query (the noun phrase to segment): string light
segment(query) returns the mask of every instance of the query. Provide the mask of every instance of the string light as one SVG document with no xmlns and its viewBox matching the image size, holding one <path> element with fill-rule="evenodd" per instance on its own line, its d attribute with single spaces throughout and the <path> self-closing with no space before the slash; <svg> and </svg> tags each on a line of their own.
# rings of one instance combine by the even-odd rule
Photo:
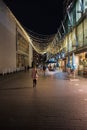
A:
<svg viewBox="0 0 87 130">
<path fill-rule="evenodd" d="M 58 39 L 58 33 L 51 35 L 44 35 L 38 34 L 34 32 L 30 31 L 27 33 L 23 27 L 21 25 L 14 15 L 12 13 L 8 7 L 7 8 L 8 10 L 10 15 L 11 15 L 16 22 L 16 23 L 20 28 L 23 32 L 25 36 L 27 41 L 31 44 L 35 51 L 39 53 L 39 54 L 43 54 L 47 53 L 56 54 L 61 50 L 62 50 L 61 43 L 62 45 L 62 41 Z"/>
</svg>

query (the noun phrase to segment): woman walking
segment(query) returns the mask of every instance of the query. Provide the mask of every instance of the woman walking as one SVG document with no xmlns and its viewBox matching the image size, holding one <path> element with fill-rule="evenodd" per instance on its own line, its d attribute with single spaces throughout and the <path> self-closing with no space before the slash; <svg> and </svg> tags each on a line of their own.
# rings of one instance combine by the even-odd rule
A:
<svg viewBox="0 0 87 130">
<path fill-rule="evenodd" d="M 37 80 L 38 76 L 36 66 L 34 66 L 32 70 L 32 75 L 33 83 L 33 87 L 36 87 L 37 84 Z"/>
</svg>

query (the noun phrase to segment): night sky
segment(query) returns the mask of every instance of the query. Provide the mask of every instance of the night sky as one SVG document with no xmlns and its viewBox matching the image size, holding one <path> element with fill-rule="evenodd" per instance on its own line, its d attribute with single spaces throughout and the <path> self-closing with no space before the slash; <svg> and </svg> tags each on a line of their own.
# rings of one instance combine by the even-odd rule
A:
<svg viewBox="0 0 87 130">
<path fill-rule="evenodd" d="M 61 23 L 61 21 L 63 18 L 63 0 L 3 0 L 11 10 L 15 16 L 21 24 L 23 26 L 29 30 L 30 30 L 37 33 L 47 35 L 56 33 Z"/>
</svg>

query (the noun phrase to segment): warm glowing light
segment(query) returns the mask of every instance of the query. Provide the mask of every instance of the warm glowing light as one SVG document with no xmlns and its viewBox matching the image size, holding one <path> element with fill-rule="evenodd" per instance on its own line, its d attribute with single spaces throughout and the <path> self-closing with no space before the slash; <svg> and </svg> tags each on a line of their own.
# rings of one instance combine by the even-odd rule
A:
<svg viewBox="0 0 87 130">
<path fill-rule="evenodd" d="M 8 10 L 10 15 L 11 15 L 16 22 L 17 24 L 23 32 L 26 38 L 26 39 L 29 43 L 30 44 L 31 44 L 35 51 L 39 53 L 39 54 L 43 54 L 47 53 L 56 54 L 63 49 L 61 45 L 62 43 L 63 42 L 59 40 L 58 37 L 58 33 L 51 37 L 51 36 L 45 39 L 44 39 L 42 43 L 40 43 L 37 41 L 38 42 L 33 41 L 33 39 L 25 30 L 21 25 L 14 15 L 12 13 L 8 7 L 7 8 Z M 39 39 L 41 40 L 40 37 Z M 53 41 L 50 41 L 51 40 Z"/>
</svg>

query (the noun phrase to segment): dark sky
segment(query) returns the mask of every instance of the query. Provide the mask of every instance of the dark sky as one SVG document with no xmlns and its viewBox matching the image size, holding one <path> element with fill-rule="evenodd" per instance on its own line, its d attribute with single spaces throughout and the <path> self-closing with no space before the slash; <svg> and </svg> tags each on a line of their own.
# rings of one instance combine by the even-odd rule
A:
<svg viewBox="0 0 87 130">
<path fill-rule="evenodd" d="M 63 0 L 4 0 L 5 2 L 8 6 L 19 21 L 21 24 L 30 30 L 32 30 L 34 32 L 41 34 L 53 34 L 57 32 L 57 29 L 60 25 L 61 21 L 63 18 Z"/>
</svg>

